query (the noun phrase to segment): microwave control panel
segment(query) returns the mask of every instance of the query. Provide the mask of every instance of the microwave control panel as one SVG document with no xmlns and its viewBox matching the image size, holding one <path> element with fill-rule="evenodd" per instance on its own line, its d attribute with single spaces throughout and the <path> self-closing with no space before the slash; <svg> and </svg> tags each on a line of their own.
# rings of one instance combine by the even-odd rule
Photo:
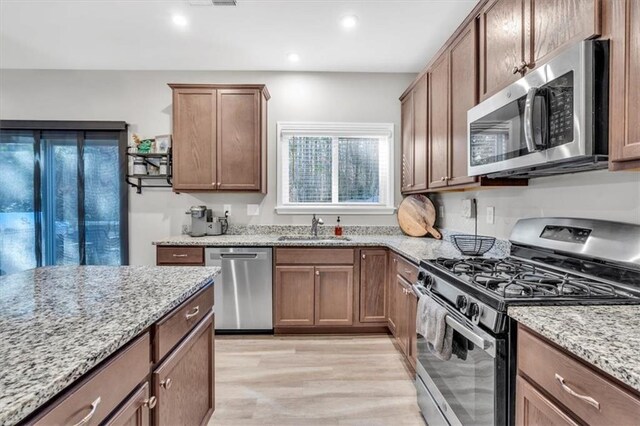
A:
<svg viewBox="0 0 640 426">
<path fill-rule="evenodd" d="M 573 103 L 573 93 L 574 89 L 573 80 L 573 73 L 572 71 L 561 76 L 544 86 L 547 96 L 547 103 L 549 110 L 548 116 L 549 136 L 549 146 L 556 146 L 571 142 L 573 141 Z"/>
</svg>

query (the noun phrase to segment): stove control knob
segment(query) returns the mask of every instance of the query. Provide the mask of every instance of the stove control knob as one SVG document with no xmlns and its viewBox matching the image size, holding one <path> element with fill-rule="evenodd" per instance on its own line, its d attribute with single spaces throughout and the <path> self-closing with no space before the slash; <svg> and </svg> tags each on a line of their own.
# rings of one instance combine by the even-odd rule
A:
<svg viewBox="0 0 640 426">
<path fill-rule="evenodd" d="M 418 273 L 417 278 L 418 282 L 423 282 L 427 276 L 426 272 L 422 270 L 421 269 Z"/>
<path fill-rule="evenodd" d="M 466 311 L 468 304 L 468 300 L 466 296 L 464 295 L 458 295 L 456 298 L 456 306 L 460 311 L 464 313 Z"/>
<path fill-rule="evenodd" d="M 427 289 L 431 289 L 431 288 L 434 283 L 434 278 L 429 274 L 425 273 L 424 280 L 424 285 Z"/>
<path fill-rule="evenodd" d="M 469 316 L 473 319 L 478 319 L 480 315 L 481 311 L 480 308 L 477 303 L 471 303 L 469 306 L 468 312 Z"/>
</svg>

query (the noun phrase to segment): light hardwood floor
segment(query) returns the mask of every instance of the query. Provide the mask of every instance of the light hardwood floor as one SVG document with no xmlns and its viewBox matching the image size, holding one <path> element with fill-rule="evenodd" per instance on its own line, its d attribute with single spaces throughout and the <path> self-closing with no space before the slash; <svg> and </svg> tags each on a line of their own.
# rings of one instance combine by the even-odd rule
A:
<svg viewBox="0 0 640 426">
<path fill-rule="evenodd" d="M 416 394 L 413 382 L 389 336 L 371 336 L 334 336 L 238 337 L 216 336 L 215 375 L 216 411 L 208 426 L 245 425 L 357 425 L 377 426 L 390 425 L 424 426 L 416 401 Z"/>
</svg>

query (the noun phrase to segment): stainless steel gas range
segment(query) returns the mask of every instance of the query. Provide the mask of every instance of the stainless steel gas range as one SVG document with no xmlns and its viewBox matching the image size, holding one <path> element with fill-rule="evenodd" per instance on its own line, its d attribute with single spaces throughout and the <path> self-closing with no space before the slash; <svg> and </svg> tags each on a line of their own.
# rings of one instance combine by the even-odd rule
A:
<svg viewBox="0 0 640 426">
<path fill-rule="evenodd" d="M 640 304 L 640 225 L 581 219 L 557 218 L 521 219 L 513 229 L 510 240 L 512 244 L 510 256 L 502 259 L 483 258 L 437 259 L 421 261 L 418 278 L 412 289 L 419 296 L 427 294 L 447 309 L 446 324 L 454 330 L 454 342 L 458 348 L 448 361 L 442 360 L 430 352 L 424 339 L 418 334 L 418 355 L 416 384 L 419 404 L 428 425 L 501 425 L 514 423 L 517 326 L 507 315 L 507 307 L 517 305 L 574 304 Z"/>
</svg>

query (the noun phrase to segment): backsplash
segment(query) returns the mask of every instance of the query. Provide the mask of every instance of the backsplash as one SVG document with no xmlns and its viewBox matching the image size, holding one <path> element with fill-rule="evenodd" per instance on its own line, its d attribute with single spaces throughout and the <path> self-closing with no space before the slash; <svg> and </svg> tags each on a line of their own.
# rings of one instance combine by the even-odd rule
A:
<svg viewBox="0 0 640 426">
<path fill-rule="evenodd" d="M 252 225 L 230 224 L 228 234 L 237 235 L 253 234 L 296 235 L 310 235 L 310 226 L 306 225 Z M 404 235 L 398 226 L 376 226 L 354 225 L 346 225 L 342 226 L 344 235 Z M 334 234 L 334 225 L 322 225 L 318 227 L 318 235 L 326 236 Z"/>
</svg>

